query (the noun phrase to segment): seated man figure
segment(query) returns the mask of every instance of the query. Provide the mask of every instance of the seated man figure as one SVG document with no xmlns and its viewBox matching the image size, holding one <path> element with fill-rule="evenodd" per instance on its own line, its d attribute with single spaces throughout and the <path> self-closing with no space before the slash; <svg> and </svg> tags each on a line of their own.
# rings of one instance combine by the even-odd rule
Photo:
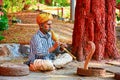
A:
<svg viewBox="0 0 120 80">
<path fill-rule="evenodd" d="M 72 57 L 69 54 L 65 53 L 60 56 L 56 57 L 57 53 L 61 53 L 59 41 L 56 39 L 55 39 L 56 37 L 51 35 L 55 34 L 53 32 L 52 30 L 51 32 L 52 16 L 52 15 L 45 13 L 43 14 L 39 14 L 36 19 L 37 24 L 39 25 L 39 29 L 37 33 L 33 35 L 33 36 L 30 42 L 30 51 L 29 60 L 30 70 L 34 71 L 38 69 L 40 70 L 42 68 L 38 68 L 42 66 L 42 67 L 46 67 L 48 64 L 44 61 L 49 61 L 47 60 L 51 61 L 51 62 L 56 68 L 60 68 L 64 66 L 63 65 L 71 61 L 72 61 Z M 37 65 L 37 69 L 36 67 Z M 44 70 L 43 68 L 42 70 Z M 47 70 L 46 68 L 45 70 Z"/>
</svg>

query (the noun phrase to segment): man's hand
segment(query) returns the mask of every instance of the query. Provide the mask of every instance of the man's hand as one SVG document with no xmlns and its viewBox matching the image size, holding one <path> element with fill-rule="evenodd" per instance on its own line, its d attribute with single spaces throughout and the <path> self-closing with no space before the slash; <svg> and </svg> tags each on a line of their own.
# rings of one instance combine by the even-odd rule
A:
<svg viewBox="0 0 120 80">
<path fill-rule="evenodd" d="M 55 49 L 59 46 L 60 43 L 57 41 L 56 41 L 53 46 Z"/>
<path fill-rule="evenodd" d="M 32 63 L 31 62 L 29 69 L 30 71 L 34 71 L 34 72 L 38 71 Z"/>
<path fill-rule="evenodd" d="M 50 49 L 49 47 L 49 52 L 53 52 L 56 48 L 57 50 L 58 45 L 59 47 L 59 42 L 56 41 L 52 47 Z"/>
<path fill-rule="evenodd" d="M 60 43 L 60 47 L 63 47 L 64 48 L 68 47 L 67 44 L 64 43 Z"/>
<path fill-rule="evenodd" d="M 63 49 L 68 47 L 67 44 L 63 43 L 62 43 L 60 45 L 60 50 L 63 51 L 65 50 Z"/>
</svg>

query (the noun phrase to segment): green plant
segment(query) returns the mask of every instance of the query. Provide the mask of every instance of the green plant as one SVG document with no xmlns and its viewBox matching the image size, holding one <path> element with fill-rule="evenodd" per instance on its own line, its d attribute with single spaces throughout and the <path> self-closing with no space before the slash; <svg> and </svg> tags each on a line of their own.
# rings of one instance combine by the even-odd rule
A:
<svg viewBox="0 0 120 80">
<path fill-rule="evenodd" d="M 5 16 L 1 16 L 0 23 L 0 31 L 8 29 L 8 18 L 4 15 Z"/>
<path fill-rule="evenodd" d="M 2 31 L 8 29 L 8 22 L 7 13 L 4 9 L 4 7 L 0 6 L 0 11 L 1 11 L 5 14 L 1 16 L 0 17 L 0 31 Z"/>
<path fill-rule="evenodd" d="M 64 6 L 70 6 L 70 4 L 66 1 L 68 0 L 53 0 L 52 3 L 57 6 L 61 6 L 59 7 Z"/>
<path fill-rule="evenodd" d="M 4 0 L 4 6 L 7 11 L 7 13 L 11 13 L 21 11 L 23 7 L 23 2 L 22 4 L 23 0 Z"/>
<path fill-rule="evenodd" d="M 45 0 L 40 0 L 40 3 L 44 4 L 45 2 Z"/>
<path fill-rule="evenodd" d="M 22 11 L 25 5 L 31 5 L 29 6 L 34 5 L 37 3 L 37 0 L 4 0 L 4 4 L 5 8 L 7 11 L 7 13 L 12 13 Z"/>
<path fill-rule="evenodd" d="M 118 2 L 119 4 L 120 0 L 116 0 L 117 4 Z"/>
<path fill-rule="evenodd" d="M 0 41 L 4 39 L 4 36 L 0 35 Z"/>
<path fill-rule="evenodd" d="M 0 41 L 4 39 L 4 36 L 2 36 L 2 31 L 0 31 Z"/>
<path fill-rule="evenodd" d="M 7 13 L 4 8 L 5 7 L 0 6 L 0 11 L 4 13 L 1 17 L 0 15 L 0 31 L 2 31 L 8 29 L 8 22 Z M 1 35 L 3 33 L 0 33 L 0 39 L 0 40 L 4 39 L 4 36 Z"/>
</svg>

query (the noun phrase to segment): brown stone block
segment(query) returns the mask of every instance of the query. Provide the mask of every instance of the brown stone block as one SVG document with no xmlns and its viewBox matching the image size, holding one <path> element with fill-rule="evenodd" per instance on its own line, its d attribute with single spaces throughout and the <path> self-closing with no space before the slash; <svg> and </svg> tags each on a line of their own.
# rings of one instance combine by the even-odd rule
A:
<svg viewBox="0 0 120 80">
<path fill-rule="evenodd" d="M 0 75 L 5 76 L 19 76 L 28 75 L 29 73 L 29 67 L 27 65 L 23 64 L 7 63 L 4 63 L 0 65 Z"/>
<path fill-rule="evenodd" d="M 83 76 L 105 76 L 106 71 L 102 68 L 95 68 L 91 67 L 88 69 L 78 68 L 77 70 L 77 74 Z"/>
</svg>

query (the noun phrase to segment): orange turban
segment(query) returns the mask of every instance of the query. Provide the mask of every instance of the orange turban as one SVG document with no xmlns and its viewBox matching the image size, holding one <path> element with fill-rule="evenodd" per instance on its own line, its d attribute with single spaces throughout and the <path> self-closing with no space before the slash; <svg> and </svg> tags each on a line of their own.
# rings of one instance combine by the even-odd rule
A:
<svg viewBox="0 0 120 80">
<path fill-rule="evenodd" d="M 45 22 L 49 20 L 52 20 L 53 18 L 51 14 L 46 13 L 43 13 L 39 14 L 36 18 L 37 25 L 38 24 L 40 24 Z"/>
</svg>

